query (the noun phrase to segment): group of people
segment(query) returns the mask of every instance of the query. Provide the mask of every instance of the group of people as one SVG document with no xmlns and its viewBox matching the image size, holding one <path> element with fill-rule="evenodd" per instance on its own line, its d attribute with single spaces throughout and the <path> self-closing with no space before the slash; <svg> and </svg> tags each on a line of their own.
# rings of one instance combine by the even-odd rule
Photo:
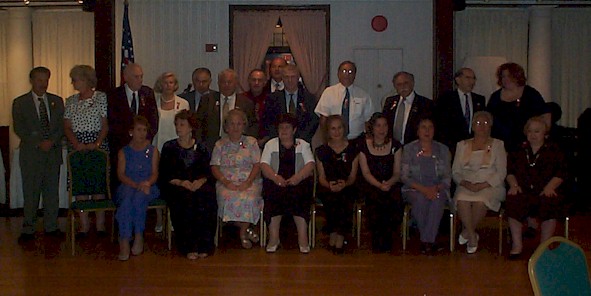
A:
<svg viewBox="0 0 591 296">
<path fill-rule="evenodd" d="M 214 238 L 218 221 L 237 225 L 241 247 L 248 249 L 261 240 L 253 225 L 264 222 L 270 226 L 266 251 L 273 254 L 280 245 L 280 226 L 283 215 L 294 216 L 300 253 L 310 253 L 307 228 L 313 196 L 313 183 L 317 182 L 317 196 L 325 206 L 330 249 L 336 254 L 343 254 L 355 202 L 364 199 L 372 238 L 371 245 L 374 252 L 389 252 L 405 203 L 411 204 L 411 214 L 420 234 L 421 253 L 431 254 L 439 250 L 436 239 L 444 208 L 457 209 L 463 227 L 457 241 L 470 253 L 477 252 L 479 237 L 476 228 L 489 209 L 498 212 L 504 199 L 512 235 L 511 258 L 519 257 L 523 248 L 521 236 L 524 222 L 532 229 L 540 228 L 542 241 L 552 236 L 561 213 L 566 170 L 561 150 L 547 138 L 550 128 L 546 105 L 540 94 L 526 83 L 523 68 L 513 63 L 502 64 L 497 71 L 499 88 L 486 105 L 484 97 L 472 92 L 476 79 L 474 71 L 464 67 L 455 74 L 456 90 L 445 93 L 435 102 L 414 92 L 414 75 L 403 71 L 395 74 L 392 81 L 397 94 L 384 98 L 381 110 L 364 90 L 354 84 L 357 68 L 350 60 L 338 66 L 338 83 L 325 89 L 319 100 L 302 85 L 298 67 L 278 57 L 271 62 L 269 81 L 265 70 L 255 69 L 248 74 L 249 91 L 237 93 L 237 73 L 230 68 L 218 73 L 219 92 L 210 89 L 211 73 L 208 68 L 197 68 L 192 75 L 194 90 L 176 95 L 179 85 L 174 73 L 166 72 L 159 76 L 153 89 L 143 85 L 142 67 L 131 63 L 122 72 L 125 83 L 108 94 L 96 90 L 96 74 L 90 66 L 75 66 L 70 73 L 76 93 L 64 101 L 47 92 L 50 70 L 39 66 L 29 73 L 33 91 L 15 99 L 13 107 L 14 129 L 20 140 L 25 202 L 25 217 L 20 240 L 33 240 L 39 194 L 44 193 L 45 230 L 48 235 L 61 235 L 57 225 L 57 185 L 63 135 L 67 140 L 69 150 L 80 151 L 102 149 L 109 150 L 119 229 L 120 261 L 142 253 L 147 205 L 154 198 L 164 198 L 169 206 L 177 249 L 192 260 L 209 256 L 214 252 Z M 87 237 L 90 228 L 88 216 L 83 212 L 78 237 Z M 104 212 L 96 215 L 97 233 L 104 234 Z M 310 145 L 316 133 L 324 140 L 317 148 Z M 162 213 L 157 213 L 156 231 L 162 231 Z M 104 195 L 76 197 L 80 199 L 105 199 Z"/>
</svg>

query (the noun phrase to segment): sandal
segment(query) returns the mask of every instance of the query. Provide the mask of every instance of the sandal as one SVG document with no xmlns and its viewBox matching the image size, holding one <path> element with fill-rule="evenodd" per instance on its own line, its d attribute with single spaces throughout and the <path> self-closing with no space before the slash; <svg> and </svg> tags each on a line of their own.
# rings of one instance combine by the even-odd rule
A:
<svg viewBox="0 0 591 296">
<path fill-rule="evenodd" d="M 241 237 L 241 244 L 244 249 L 250 249 L 252 248 L 252 244 L 250 240 L 245 237 Z"/>
<path fill-rule="evenodd" d="M 198 257 L 198 253 L 194 252 L 191 252 L 187 254 L 187 259 L 192 260 L 196 260 L 200 257 Z"/>
</svg>

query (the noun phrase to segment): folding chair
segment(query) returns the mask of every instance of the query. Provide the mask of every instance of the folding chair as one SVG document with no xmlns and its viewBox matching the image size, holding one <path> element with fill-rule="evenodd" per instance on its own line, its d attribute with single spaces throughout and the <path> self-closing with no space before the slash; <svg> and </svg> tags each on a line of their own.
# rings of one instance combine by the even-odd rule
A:
<svg viewBox="0 0 591 296">
<path fill-rule="evenodd" d="M 69 153 L 67 159 L 68 173 L 70 181 L 69 199 L 71 204 L 68 213 L 70 224 L 70 237 L 72 249 L 72 256 L 75 256 L 75 222 L 77 214 L 83 212 L 110 211 L 114 212 L 117 208 L 111 198 L 109 179 L 109 161 L 108 154 L 102 150 L 90 150 L 88 151 L 74 151 Z M 79 201 L 75 200 L 75 196 L 86 195 L 92 195 L 94 194 L 104 194 L 106 199 L 100 200 L 87 200 Z M 114 214 L 111 225 L 111 239 L 113 242 L 114 228 Z"/>
<path fill-rule="evenodd" d="M 552 237 L 539 246 L 529 260 L 528 265 L 528 271 L 530 280 L 535 296 L 556 295 L 591 295 L 591 285 L 585 252 L 577 244 L 562 237 Z"/>
<path fill-rule="evenodd" d="M 150 202 L 148 206 L 148 210 L 153 209 L 161 209 L 163 212 L 163 223 L 164 227 L 163 232 L 166 237 L 168 241 L 168 250 L 170 251 L 171 250 L 172 242 L 172 226 L 170 216 L 170 211 L 167 206 L 167 204 L 165 200 L 160 198 L 156 198 Z"/>
<path fill-rule="evenodd" d="M 403 214 L 402 231 L 403 238 L 402 239 L 402 243 L 403 251 L 405 251 L 408 238 L 409 234 L 409 227 L 408 223 L 410 214 L 412 207 L 410 204 L 406 204 Z M 450 252 L 453 252 L 455 247 L 455 243 L 454 239 L 455 235 L 455 214 L 448 205 L 444 208 L 449 211 L 450 235 L 450 242 L 449 244 Z"/>
</svg>

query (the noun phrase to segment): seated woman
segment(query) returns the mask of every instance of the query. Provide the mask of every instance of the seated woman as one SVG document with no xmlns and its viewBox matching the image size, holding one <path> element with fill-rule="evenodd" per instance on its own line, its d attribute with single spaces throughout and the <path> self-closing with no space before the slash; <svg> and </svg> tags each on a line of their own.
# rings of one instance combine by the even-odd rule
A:
<svg viewBox="0 0 591 296">
<path fill-rule="evenodd" d="M 149 202 L 159 196 L 159 189 L 155 184 L 158 178 L 159 152 L 146 137 L 150 127 L 146 118 L 142 116 L 135 116 L 133 120 L 133 126 L 130 132 L 132 138 L 129 144 L 118 152 L 118 160 L 117 175 L 121 183 L 117 190 L 116 197 L 117 210 L 115 216 L 118 222 L 120 252 L 118 258 L 122 261 L 128 260 L 130 254 L 130 239 L 134 233 L 134 242 L 131 251 L 132 255 L 140 255 L 143 251 L 143 234 L 145 227 L 146 213 Z"/>
<path fill-rule="evenodd" d="M 69 148 L 79 151 L 102 149 L 108 152 L 107 134 L 108 130 L 107 113 L 107 98 L 105 93 L 95 90 L 97 82 L 96 72 L 93 68 L 87 65 L 78 65 L 71 68 L 70 75 L 74 89 L 80 92 L 67 98 L 65 103 L 64 124 L 64 132 L 70 144 Z M 90 230 L 90 226 L 88 212 L 80 211 L 80 229 L 76 236 L 78 239 L 85 238 Z M 96 211 L 96 228 L 98 236 L 106 236 L 105 225 L 105 211 Z M 76 196 L 76 200 L 94 199 L 96 200 L 105 198 L 104 193 L 90 196 Z M 85 157 L 84 162 L 84 166 L 92 165 L 92 160 Z"/>
<path fill-rule="evenodd" d="M 213 176 L 217 179 L 216 188 L 218 207 L 218 216 L 225 222 L 235 222 L 240 228 L 239 235 L 242 247 L 248 249 L 255 243 L 259 241 L 259 237 L 250 226 L 257 223 L 260 218 L 260 211 L 263 205 L 261 196 L 262 182 L 260 175 L 260 151 L 256 138 L 243 135 L 246 126 L 248 126 L 246 114 L 239 109 L 233 109 L 227 113 L 223 120 L 223 126 L 226 136 L 216 142 L 210 163 Z"/>
<path fill-rule="evenodd" d="M 176 114 L 183 110 L 189 110 L 189 105 L 188 101 L 180 97 L 175 94 L 179 87 L 179 84 L 175 74 L 171 72 L 163 72 L 157 79 L 154 86 L 154 90 L 156 98 L 156 103 L 158 110 L 158 131 L 152 140 L 152 144 L 162 151 L 163 145 L 168 141 L 176 138 L 175 127 L 174 123 Z M 155 232 L 160 233 L 163 231 L 163 212 L 160 208 L 156 209 L 157 219 L 155 228 Z"/>
<path fill-rule="evenodd" d="M 443 215 L 445 205 L 448 203 L 451 178 L 450 152 L 448 148 L 443 144 L 433 140 L 434 128 L 433 121 L 428 118 L 424 118 L 419 121 L 418 132 L 418 139 L 404 146 L 402 161 L 402 174 L 401 178 L 404 184 L 402 191 L 403 198 L 412 205 L 412 217 L 417 223 L 420 235 L 421 245 L 421 253 L 426 254 L 434 253 L 440 250 L 435 243 L 441 219 Z"/>
<path fill-rule="evenodd" d="M 564 215 L 564 207 L 563 203 L 564 197 L 563 189 L 561 185 L 566 178 L 566 168 L 564 154 L 556 144 L 545 141 L 549 128 L 541 117 L 531 117 L 523 128 L 527 139 L 520 150 L 509 154 L 506 180 L 510 187 L 507 194 L 506 203 L 506 208 L 512 239 L 512 247 L 509 258 L 514 259 L 519 258 L 523 248 L 522 239 L 522 231 L 523 223 L 527 218 L 534 226 L 538 220 L 542 221 L 541 226 L 541 243 L 553 236 L 556 226 L 556 219 Z"/>
<path fill-rule="evenodd" d="M 278 137 L 272 139 L 266 143 L 261 159 L 261 168 L 264 177 L 265 219 L 269 226 L 269 232 L 270 236 L 266 251 L 272 253 L 276 251 L 280 242 L 279 237 L 280 223 L 283 215 L 292 215 L 297 228 L 299 249 L 301 253 L 309 253 L 310 249 L 307 234 L 307 222 L 309 218 L 312 199 L 314 160 L 310 146 L 306 141 L 294 138 L 298 121 L 292 113 L 278 115 L 277 121 Z"/>
<path fill-rule="evenodd" d="M 467 244 L 467 253 L 471 254 L 477 251 L 479 236 L 475 231 L 479 223 L 485 216 L 488 209 L 498 212 L 501 204 L 505 197 L 505 191 L 504 180 L 506 176 L 506 162 L 507 158 L 503 142 L 490 136 L 493 119 L 491 113 L 484 111 L 474 113 L 472 124 L 472 129 L 474 133 L 474 138 L 458 142 L 452 169 L 453 178 L 457 186 L 454 198 L 460 219 L 463 225 L 463 229 L 459 236 L 458 241 L 460 245 Z"/>
<path fill-rule="evenodd" d="M 370 229 L 372 233 L 372 252 L 389 252 L 392 248 L 392 238 L 395 226 L 399 224 L 402 211 L 400 192 L 400 188 L 397 184 L 400 180 L 401 154 L 401 144 L 393 138 L 388 126 L 387 118 L 382 113 L 378 112 L 373 114 L 369 121 L 367 136 L 361 144 L 360 150 L 359 163 L 366 185 L 363 189 L 366 197 L 366 204 Z"/>
<path fill-rule="evenodd" d="M 194 115 L 189 110 L 184 110 L 175 115 L 174 124 L 178 138 L 164 143 L 161 155 L 159 184 L 163 196 L 166 200 L 171 212 L 171 219 L 175 229 L 175 236 L 176 244 L 180 252 L 186 255 L 188 259 L 193 260 L 206 257 L 214 253 L 214 237 L 216 228 L 217 206 L 213 176 L 209 167 L 210 157 L 205 145 L 194 138 L 193 133 L 196 129 L 197 121 Z"/>
<path fill-rule="evenodd" d="M 326 216 L 328 230 L 330 234 L 329 239 L 329 245 L 335 254 L 343 254 L 344 234 L 351 230 L 351 216 L 353 212 L 354 203 L 358 193 L 355 184 L 358 168 L 358 150 L 356 146 L 348 141 L 344 133 L 345 125 L 340 115 L 330 115 L 326 120 L 324 127 L 324 133 L 327 138 L 327 143 L 321 146 L 316 149 L 316 154 L 319 161 L 316 164 L 318 175 L 318 190 L 319 196 L 323 203 Z"/>
</svg>

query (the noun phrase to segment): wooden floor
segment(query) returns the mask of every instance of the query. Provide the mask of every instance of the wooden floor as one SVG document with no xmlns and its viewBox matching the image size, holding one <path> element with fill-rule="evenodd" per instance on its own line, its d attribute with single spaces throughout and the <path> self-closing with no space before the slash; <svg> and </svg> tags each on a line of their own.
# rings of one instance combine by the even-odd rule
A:
<svg viewBox="0 0 591 296">
<path fill-rule="evenodd" d="M 481 230 L 481 247 L 475 255 L 467 255 L 462 247 L 452 253 L 445 251 L 435 257 L 418 254 L 417 238 L 413 237 L 405 254 L 398 249 L 390 254 L 372 254 L 369 250 L 366 235 L 361 249 L 350 247 L 345 255 L 335 256 L 323 247 L 327 237 L 320 235 L 319 245 L 309 255 L 300 255 L 294 244 L 287 244 L 275 254 L 266 254 L 263 248 L 244 250 L 234 243 L 230 234 L 224 236 L 224 240 L 214 256 L 196 261 L 189 261 L 174 251 L 167 251 L 165 242 L 148 231 L 146 235 L 146 252 L 123 263 L 116 260 L 118 246 L 105 239 L 91 237 L 77 245 L 77 255 L 72 258 L 69 244 L 63 239 L 48 238 L 38 233 L 36 241 L 22 245 L 17 243 L 22 217 L 0 219 L 0 295 L 533 295 L 527 273 L 527 260 L 509 261 L 503 256 L 497 256 L 496 231 L 486 223 Z M 591 258 L 591 234 L 587 229 L 591 222 L 591 217 L 572 217 L 571 222 L 571 239 L 580 244 L 586 251 L 587 258 Z M 535 240 L 528 243 L 527 252 L 531 253 L 535 247 Z M 59 218 L 62 230 L 66 229 L 66 218 Z M 443 233 L 440 238 L 443 243 L 449 242 Z"/>
</svg>

